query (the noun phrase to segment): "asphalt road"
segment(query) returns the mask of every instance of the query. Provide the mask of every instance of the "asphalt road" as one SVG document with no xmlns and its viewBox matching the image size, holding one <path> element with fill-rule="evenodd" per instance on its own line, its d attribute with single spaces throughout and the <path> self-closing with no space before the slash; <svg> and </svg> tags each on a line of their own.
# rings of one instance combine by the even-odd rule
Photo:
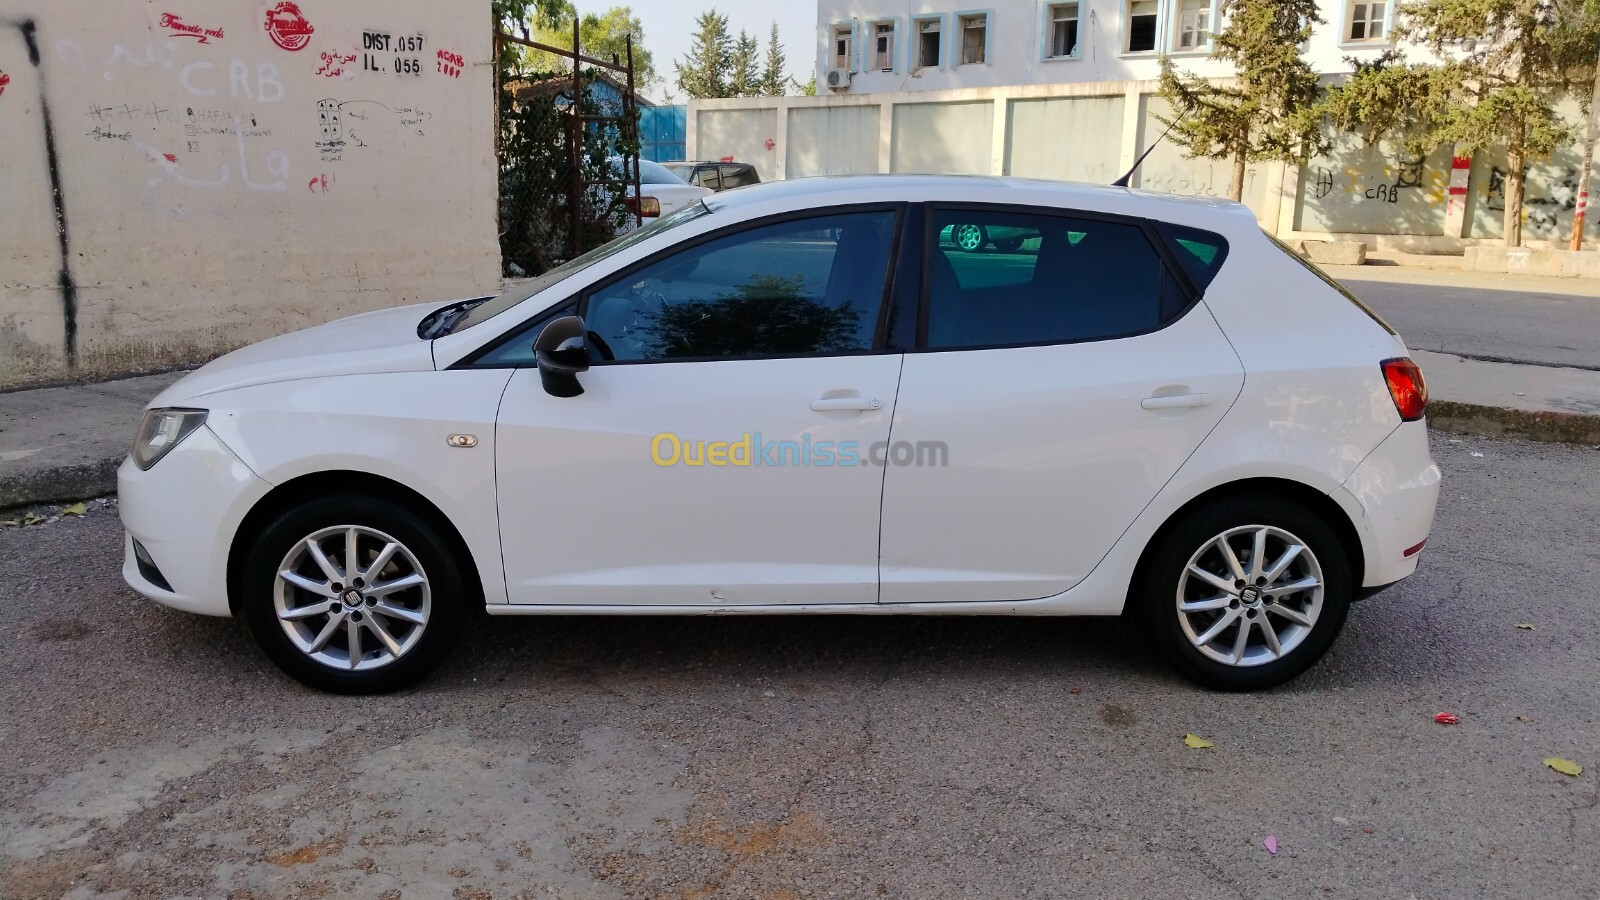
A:
<svg viewBox="0 0 1600 900">
<path fill-rule="evenodd" d="M 1492 361 L 1532 363 L 1600 370 L 1600 297 L 1593 283 L 1577 279 L 1552 279 L 1441 271 L 1375 272 L 1373 267 L 1330 267 L 1329 271 L 1394 326 L 1412 349 L 1430 350 Z"/>
<path fill-rule="evenodd" d="M 349 699 L 311 693 L 273 671 L 236 622 L 187 616 L 140 600 L 119 583 L 120 530 L 113 510 L 0 532 L 0 867 L 0 897 L 120 896 L 591 897 L 1597 897 L 1600 888 L 1600 453 L 1587 448 L 1439 437 L 1434 450 L 1447 474 L 1442 512 L 1417 577 L 1358 608 L 1330 658 L 1291 686 L 1258 695 L 1205 694 L 1170 676 L 1114 620 L 826 619 L 482 619 L 435 678 L 403 696 Z M 1542 765 L 1551 755 L 1576 759 L 1588 769 L 1572 779 Z M 1186 749 L 1186 732 L 1215 741 L 1215 750 Z M 1435 724 L 1446 709 L 1462 724 Z"/>
</svg>

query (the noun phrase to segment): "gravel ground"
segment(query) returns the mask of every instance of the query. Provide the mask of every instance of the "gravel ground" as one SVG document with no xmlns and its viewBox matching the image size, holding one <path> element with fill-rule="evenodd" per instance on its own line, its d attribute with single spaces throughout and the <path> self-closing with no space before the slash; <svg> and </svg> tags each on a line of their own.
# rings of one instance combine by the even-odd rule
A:
<svg viewBox="0 0 1600 900">
<path fill-rule="evenodd" d="M 0 896 L 31 897 L 995 897 L 1600 897 L 1600 453 L 1593 449 L 1437 436 L 1434 451 L 1446 471 L 1444 503 L 1419 576 L 1358 607 L 1329 659 L 1292 685 L 1255 696 L 1206 694 L 1168 675 L 1115 620 L 882 618 L 479 619 L 452 660 L 417 690 L 378 699 L 320 696 L 278 675 L 236 622 L 190 616 L 142 601 L 119 582 L 120 528 L 113 507 L 0 532 Z M 1554 755 L 1588 767 L 1574 779 L 1543 766 Z M 1214 750 L 1186 749 L 1186 732 L 1214 741 Z M 1434 723 L 1445 709 L 1462 717 L 1459 726 Z"/>
</svg>

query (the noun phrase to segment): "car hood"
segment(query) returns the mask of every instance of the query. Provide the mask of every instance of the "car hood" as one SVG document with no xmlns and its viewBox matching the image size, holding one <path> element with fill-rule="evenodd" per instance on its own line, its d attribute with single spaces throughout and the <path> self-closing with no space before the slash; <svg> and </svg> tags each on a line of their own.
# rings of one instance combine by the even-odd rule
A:
<svg viewBox="0 0 1600 900">
<path fill-rule="evenodd" d="M 389 308 L 360 314 L 250 344 L 225 355 L 186 375 L 151 400 L 151 407 L 184 405 L 218 392 L 254 385 L 336 375 L 433 370 L 432 342 L 418 337 L 418 324 L 428 313 L 457 301 L 443 301 Z"/>
</svg>

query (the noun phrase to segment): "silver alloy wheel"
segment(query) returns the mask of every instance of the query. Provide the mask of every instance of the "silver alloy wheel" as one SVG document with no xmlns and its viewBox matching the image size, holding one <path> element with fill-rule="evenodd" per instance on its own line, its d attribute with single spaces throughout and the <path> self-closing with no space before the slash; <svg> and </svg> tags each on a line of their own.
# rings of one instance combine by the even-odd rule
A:
<svg viewBox="0 0 1600 900">
<path fill-rule="evenodd" d="M 1176 610 L 1182 629 L 1193 645 L 1209 658 L 1229 666 L 1253 666 L 1272 662 L 1290 653 L 1310 635 L 1321 611 L 1325 589 L 1322 571 L 1312 550 L 1293 534 L 1273 526 L 1251 525 L 1231 529 L 1205 542 L 1189 560 L 1179 580 L 1176 593 Z"/>
<path fill-rule="evenodd" d="M 322 529 L 295 543 L 280 564 L 274 586 L 274 606 L 281 625 L 290 639 L 305 655 L 330 668 L 356 671 L 369 670 L 390 664 L 413 648 L 425 631 L 431 606 L 429 582 L 417 557 L 394 537 L 364 526 L 342 525 Z"/>
<path fill-rule="evenodd" d="M 973 252 L 981 249 L 986 240 L 981 226 L 973 224 L 964 224 L 955 226 L 953 237 L 953 242 L 961 249 L 966 252 Z"/>
</svg>

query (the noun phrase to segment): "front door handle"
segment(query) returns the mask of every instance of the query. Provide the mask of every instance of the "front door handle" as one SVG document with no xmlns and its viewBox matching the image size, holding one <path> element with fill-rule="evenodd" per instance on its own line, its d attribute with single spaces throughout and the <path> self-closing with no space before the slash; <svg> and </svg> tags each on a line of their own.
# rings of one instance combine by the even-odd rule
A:
<svg viewBox="0 0 1600 900">
<path fill-rule="evenodd" d="M 1141 401 L 1142 408 L 1148 410 L 1160 410 L 1202 407 L 1208 405 L 1212 402 L 1212 396 L 1207 393 L 1193 393 L 1180 395 L 1148 397 Z"/>
<path fill-rule="evenodd" d="M 881 401 L 875 398 L 853 397 L 839 397 L 837 398 L 824 398 L 811 401 L 810 408 L 815 411 L 862 411 L 875 410 L 881 408 Z"/>
</svg>

